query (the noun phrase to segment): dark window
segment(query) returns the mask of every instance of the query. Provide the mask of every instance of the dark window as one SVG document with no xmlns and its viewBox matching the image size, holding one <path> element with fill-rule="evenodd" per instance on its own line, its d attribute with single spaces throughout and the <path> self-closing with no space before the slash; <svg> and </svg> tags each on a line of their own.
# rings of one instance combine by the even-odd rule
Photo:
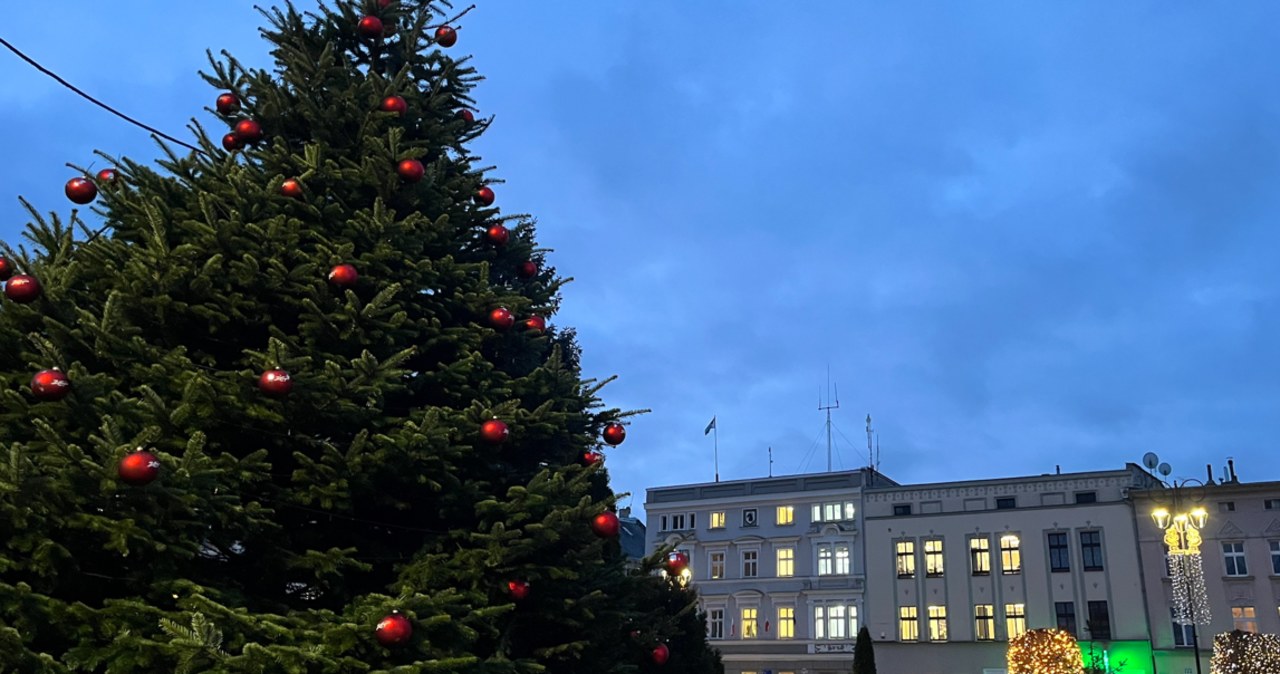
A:
<svg viewBox="0 0 1280 674">
<path fill-rule="evenodd" d="M 1220 512 L 1234 512 L 1236 508 L 1235 507 L 1235 503 L 1232 501 L 1225 501 L 1223 502 L 1219 502 L 1219 506 Z"/>
<path fill-rule="evenodd" d="M 1012 509 L 1016 508 L 1016 501 L 1015 497 L 1004 497 L 996 499 L 996 509 Z"/>
<path fill-rule="evenodd" d="M 1051 572 L 1065 572 L 1070 571 L 1068 538 L 1066 533 L 1048 533 L 1048 545 L 1051 568 Z"/>
<path fill-rule="evenodd" d="M 1264 501 L 1264 508 L 1268 510 L 1280 510 L 1280 499 L 1268 499 Z"/>
<path fill-rule="evenodd" d="M 1089 491 L 1087 492 L 1079 492 L 1075 494 L 1075 502 L 1078 504 L 1082 504 L 1097 503 L 1097 493 L 1093 491 Z"/>
<path fill-rule="evenodd" d="M 911 504 L 906 504 L 904 505 L 894 505 L 893 515 L 897 516 L 911 515 Z"/>
<path fill-rule="evenodd" d="M 1111 633 L 1107 601 L 1088 601 L 1088 612 L 1089 614 L 1087 628 L 1090 633 L 1091 640 L 1111 640 Z"/>
<path fill-rule="evenodd" d="M 1055 607 L 1057 626 L 1060 629 L 1068 632 L 1074 636 L 1077 634 L 1077 624 L 1076 619 L 1075 604 L 1071 602 L 1056 602 Z"/>
<path fill-rule="evenodd" d="M 1080 532 L 1083 566 L 1085 571 L 1098 571 L 1103 570 L 1104 566 L 1101 541 L 1101 534 L 1097 531 Z"/>
</svg>

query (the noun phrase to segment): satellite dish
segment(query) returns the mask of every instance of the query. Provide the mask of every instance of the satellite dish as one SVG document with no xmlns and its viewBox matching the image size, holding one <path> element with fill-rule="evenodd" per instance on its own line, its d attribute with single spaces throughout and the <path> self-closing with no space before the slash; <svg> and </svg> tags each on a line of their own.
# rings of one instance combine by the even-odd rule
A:
<svg viewBox="0 0 1280 674">
<path fill-rule="evenodd" d="M 1170 475 L 1171 471 L 1171 466 L 1167 463 L 1161 463 L 1158 467 L 1158 471 L 1161 475 L 1166 477 Z"/>
<path fill-rule="evenodd" d="M 1148 452 L 1142 457 L 1143 465 L 1149 470 L 1155 470 L 1159 463 L 1159 457 L 1153 452 Z"/>
</svg>

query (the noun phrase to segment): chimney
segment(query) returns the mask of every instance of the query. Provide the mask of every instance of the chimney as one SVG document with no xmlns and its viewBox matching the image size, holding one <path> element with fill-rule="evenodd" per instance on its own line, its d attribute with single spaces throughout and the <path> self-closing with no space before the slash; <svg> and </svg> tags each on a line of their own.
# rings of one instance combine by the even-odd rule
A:
<svg viewBox="0 0 1280 674">
<path fill-rule="evenodd" d="M 1228 458 L 1227 464 L 1228 466 L 1229 483 L 1237 483 L 1238 481 L 1234 468 L 1234 462 L 1232 458 Z"/>
<path fill-rule="evenodd" d="M 619 510 L 618 514 L 619 518 L 631 518 L 631 507 L 624 507 Z"/>
<path fill-rule="evenodd" d="M 1210 485 L 1214 484 L 1214 478 L 1211 463 L 1206 465 L 1208 480 L 1206 484 Z"/>
<path fill-rule="evenodd" d="M 1055 466 L 1056 470 L 1056 474 L 1061 474 L 1061 469 L 1060 465 L 1057 465 Z"/>
</svg>

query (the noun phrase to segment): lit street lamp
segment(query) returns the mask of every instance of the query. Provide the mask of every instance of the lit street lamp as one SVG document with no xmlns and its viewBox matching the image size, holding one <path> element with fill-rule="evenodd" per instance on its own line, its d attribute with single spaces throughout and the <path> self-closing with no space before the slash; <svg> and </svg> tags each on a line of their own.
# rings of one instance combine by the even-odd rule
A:
<svg viewBox="0 0 1280 674">
<path fill-rule="evenodd" d="M 1192 629 L 1192 642 L 1197 674 L 1201 674 L 1201 667 L 1198 640 L 1198 627 L 1210 624 L 1210 615 L 1200 546 L 1203 541 L 1201 530 L 1206 526 L 1208 514 L 1205 508 L 1199 505 L 1204 499 L 1205 483 L 1195 479 L 1159 481 L 1170 490 L 1171 500 L 1170 507 L 1157 507 L 1151 514 L 1154 523 L 1164 534 L 1163 541 L 1168 550 L 1168 563 L 1173 593 L 1173 621 L 1179 625 L 1190 625 Z M 1159 472 L 1162 477 L 1168 477 L 1172 470 L 1168 463 L 1160 463 L 1154 452 L 1144 455 L 1144 465 Z"/>
</svg>

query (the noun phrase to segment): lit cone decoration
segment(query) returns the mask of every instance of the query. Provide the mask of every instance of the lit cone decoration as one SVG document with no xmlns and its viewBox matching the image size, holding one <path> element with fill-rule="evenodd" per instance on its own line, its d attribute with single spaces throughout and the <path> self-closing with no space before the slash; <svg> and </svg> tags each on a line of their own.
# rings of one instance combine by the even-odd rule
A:
<svg viewBox="0 0 1280 674">
<path fill-rule="evenodd" d="M 144 486 L 152 482 L 159 476 L 161 464 L 157 457 L 149 451 L 139 450 L 125 456 L 121 461 L 118 468 L 118 474 L 121 480 L 127 484 L 134 486 Z"/>
<path fill-rule="evenodd" d="M 259 379 L 258 385 L 260 390 L 266 395 L 270 397 L 279 398 L 286 396 L 291 392 L 293 386 L 293 382 L 289 373 L 281 369 L 270 369 L 263 372 Z"/>
<path fill-rule="evenodd" d="M 19 304 L 26 304 L 35 301 L 42 294 L 42 286 L 35 277 L 24 274 L 19 274 L 9 279 L 5 284 L 4 293 L 7 298 Z"/>
<path fill-rule="evenodd" d="M 484 422 L 481 426 L 480 431 L 481 438 L 486 442 L 495 445 L 505 442 L 509 435 L 509 427 L 503 421 L 496 419 L 492 419 Z"/>
<path fill-rule="evenodd" d="M 504 331 L 511 329 L 515 323 L 514 315 L 507 309 L 503 307 L 499 307 L 492 310 L 489 315 L 489 322 L 492 327 L 497 330 Z"/>
<path fill-rule="evenodd" d="M 64 373 L 56 368 L 38 371 L 32 378 L 30 388 L 34 397 L 43 402 L 55 402 L 64 399 L 71 391 L 71 382 Z"/>
<path fill-rule="evenodd" d="M 92 202 L 97 196 L 98 190 L 95 184 L 86 178 L 82 177 L 77 177 L 68 181 L 64 189 L 65 194 L 69 200 L 80 205 L 85 205 Z"/>
<path fill-rule="evenodd" d="M 610 511 L 606 511 L 595 516 L 591 522 L 591 528 L 596 535 L 601 538 L 613 538 L 617 537 L 620 531 L 620 522 L 616 514 Z"/>
<path fill-rule="evenodd" d="M 609 423 L 605 428 L 602 433 L 603 440 L 610 445 L 615 446 L 619 445 L 625 440 L 626 434 L 625 428 L 621 424 L 615 423 Z"/>
<path fill-rule="evenodd" d="M 375 629 L 375 637 L 380 644 L 385 647 L 401 646 L 408 642 L 412 636 L 413 631 L 411 622 L 404 616 L 398 613 L 393 613 L 381 619 Z"/>
</svg>

